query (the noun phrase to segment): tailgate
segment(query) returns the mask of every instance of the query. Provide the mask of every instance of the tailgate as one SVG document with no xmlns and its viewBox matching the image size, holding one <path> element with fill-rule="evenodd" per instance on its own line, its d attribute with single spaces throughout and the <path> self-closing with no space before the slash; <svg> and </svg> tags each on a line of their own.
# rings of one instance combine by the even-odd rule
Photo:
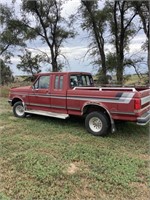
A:
<svg viewBox="0 0 150 200">
<path fill-rule="evenodd" d="M 150 89 L 145 89 L 147 90 L 142 90 L 138 92 L 138 94 L 141 104 L 141 108 L 138 112 L 138 116 L 139 116 L 137 119 L 137 124 L 142 125 L 143 125 L 147 124 L 150 120 Z"/>
<path fill-rule="evenodd" d="M 142 109 L 145 108 L 149 107 L 150 105 L 150 89 L 147 89 L 139 92 L 141 100 L 141 105 Z"/>
</svg>

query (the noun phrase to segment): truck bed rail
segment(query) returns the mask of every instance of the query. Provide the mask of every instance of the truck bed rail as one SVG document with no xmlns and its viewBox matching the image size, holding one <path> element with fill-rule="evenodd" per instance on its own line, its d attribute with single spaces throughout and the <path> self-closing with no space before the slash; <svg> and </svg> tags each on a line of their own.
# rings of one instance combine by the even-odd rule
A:
<svg viewBox="0 0 150 200">
<path fill-rule="evenodd" d="M 130 88 L 118 87 L 74 87 L 73 90 L 91 90 L 106 91 L 113 91 L 118 90 L 121 91 L 119 90 L 126 91 L 130 91 L 134 92 L 138 91 L 134 88 Z"/>
</svg>

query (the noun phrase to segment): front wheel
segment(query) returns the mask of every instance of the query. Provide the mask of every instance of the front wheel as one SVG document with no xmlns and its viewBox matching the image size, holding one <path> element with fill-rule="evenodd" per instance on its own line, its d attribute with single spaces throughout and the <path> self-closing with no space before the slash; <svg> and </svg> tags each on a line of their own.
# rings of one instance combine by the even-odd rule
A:
<svg viewBox="0 0 150 200">
<path fill-rule="evenodd" d="M 25 117 L 26 113 L 25 115 L 25 110 L 22 102 L 20 101 L 18 102 L 16 102 L 13 107 L 13 112 L 15 116 L 21 118 Z"/>
<path fill-rule="evenodd" d="M 85 121 L 85 126 L 88 131 L 89 132 L 94 135 L 97 136 L 104 136 L 108 134 L 108 129 L 110 124 L 107 116 L 101 112 L 91 112 L 93 113 L 89 113 L 86 118 Z"/>
</svg>

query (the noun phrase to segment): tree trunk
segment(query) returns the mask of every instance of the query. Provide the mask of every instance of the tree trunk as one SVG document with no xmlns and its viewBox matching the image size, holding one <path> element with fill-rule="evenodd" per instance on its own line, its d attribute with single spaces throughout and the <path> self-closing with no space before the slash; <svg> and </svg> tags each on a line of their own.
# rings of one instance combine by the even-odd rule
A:
<svg viewBox="0 0 150 200">
<path fill-rule="evenodd" d="M 52 47 L 50 47 L 51 58 L 52 62 L 51 60 L 52 68 L 52 72 L 58 72 L 59 70 L 58 69 L 58 65 L 55 53 L 54 52 L 54 48 Z"/>
<path fill-rule="evenodd" d="M 117 84 L 121 86 L 123 85 L 123 69 L 122 71 L 123 67 L 121 66 L 121 62 L 119 66 L 118 66 L 116 75 L 117 77 Z"/>
<path fill-rule="evenodd" d="M 58 68 L 57 59 L 56 61 L 55 57 L 52 56 L 52 63 L 51 61 L 52 67 L 52 71 L 54 72 L 58 72 L 59 71 Z"/>
<path fill-rule="evenodd" d="M 103 84 L 108 84 L 107 71 L 106 64 L 106 60 L 105 56 L 104 49 L 103 49 L 100 54 L 101 55 L 102 67 L 102 72 L 103 80 Z"/>
<path fill-rule="evenodd" d="M 52 71 L 54 72 L 58 72 L 57 61 L 53 60 L 55 61 L 52 61 Z"/>
<path fill-rule="evenodd" d="M 117 84 L 119 85 L 123 85 L 123 79 L 124 63 L 124 45 L 125 35 L 124 18 L 124 12 L 125 2 L 124 0 L 122 4 L 119 4 L 119 2 L 115 2 L 114 8 L 114 12 L 115 28 L 115 39 L 116 39 L 115 43 L 116 47 L 117 63 L 116 75 L 117 77 Z M 120 14 L 120 30 L 119 32 L 118 24 L 119 22 L 117 20 L 117 5 L 118 3 Z"/>
<path fill-rule="evenodd" d="M 147 36 L 148 42 L 148 55 L 147 59 L 148 65 L 148 73 L 149 81 L 148 82 L 150 87 L 150 38 L 149 40 L 150 36 L 149 28 L 150 26 L 150 14 L 149 12 L 149 16 L 148 21 L 149 19 L 148 24 Z M 148 4 L 148 8 L 150 11 L 150 1 Z"/>
<path fill-rule="evenodd" d="M 118 63 L 117 67 L 118 65 L 117 70 L 117 82 L 119 85 L 123 85 L 123 79 L 124 65 L 124 46 L 123 48 L 124 44 L 123 46 L 124 42 L 124 34 L 121 38 L 120 36 L 120 43 L 119 54 L 117 56 L 117 65 Z"/>
<path fill-rule="evenodd" d="M 148 73 L 149 81 L 148 82 L 150 86 L 150 45 L 148 40 L 148 54 L 147 59 L 148 69 Z"/>
</svg>

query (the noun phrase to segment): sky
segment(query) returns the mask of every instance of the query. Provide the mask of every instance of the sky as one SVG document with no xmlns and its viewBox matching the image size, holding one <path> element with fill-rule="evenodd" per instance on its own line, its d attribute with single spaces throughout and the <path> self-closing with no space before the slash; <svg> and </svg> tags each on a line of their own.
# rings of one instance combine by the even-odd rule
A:
<svg viewBox="0 0 150 200">
<path fill-rule="evenodd" d="M 78 34 L 75 38 L 76 39 L 70 39 L 66 42 L 64 43 L 62 48 L 61 49 L 62 53 L 66 56 L 69 64 L 69 66 L 64 67 L 63 71 L 83 71 L 90 72 L 93 74 L 97 73 L 98 67 L 94 67 L 91 63 L 90 65 L 91 60 L 88 56 L 84 57 L 88 49 L 88 45 L 90 41 L 88 36 L 87 33 L 82 31 L 78 23 L 77 25 L 76 23 L 75 28 Z M 144 57 L 146 57 L 147 56 L 145 52 L 141 51 L 141 46 L 145 40 L 145 34 L 141 31 L 135 38 L 130 41 L 129 51 L 129 55 L 130 55 L 134 54 L 137 58 L 140 54 Z M 64 5 L 64 7 L 62 11 L 62 16 L 67 17 L 71 14 L 76 13 L 77 9 L 80 5 L 80 0 L 68 0 Z M 34 55 L 36 53 L 35 49 L 39 49 L 47 53 L 49 53 L 49 49 L 39 41 L 33 41 L 28 44 L 28 49 L 32 51 Z M 18 56 L 17 56 L 19 53 L 16 48 L 15 52 L 15 56 L 11 59 L 12 63 L 11 68 L 15 76 L 16 75 L 21 75 L 25 74 L 22 71 L 18 70 L 16 66 L 19 61 L 20 61 Z M 19 15 L 20 10 L 19 5 L 20 0 L 16 0 L 15 9 Z M 127 68 L 125 72 L 126 74 L 135 73 L 134 69 L 131 68 Z M 112 46 L 110 45 L 106 45 L 106 51 L 112 51 L 114 50 Z M 0 0 L 0 4 L 1 3 L 7 2 L 8 5 L 11 5 L 12 0 Z M 45 64 L 42 71 L 47 71 L 50 67 L 51 66 L 47 64 Z M 144 65 L 143 66 L 140 70 L 141 72 L 145 72 L 146 68 Z"/>
</svg>

